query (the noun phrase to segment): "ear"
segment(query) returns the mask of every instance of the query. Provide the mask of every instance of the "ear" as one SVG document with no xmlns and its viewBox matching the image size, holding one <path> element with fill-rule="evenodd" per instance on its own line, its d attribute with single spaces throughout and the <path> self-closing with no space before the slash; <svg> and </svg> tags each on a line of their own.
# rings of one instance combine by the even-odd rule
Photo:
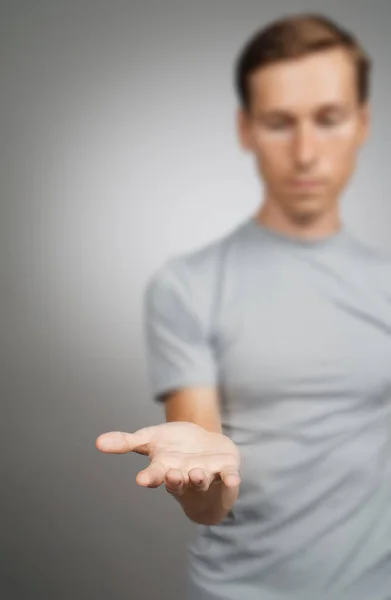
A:
<svg viewBox="0 0 391 600">
<path fill-rule="evenodd" d="M 240 144 L 242 148 L 246 151 L 252 151 L 252 141 L 250 127 L 250 122 L 248 113 L 241 106 L 237 110 L 236 119 L 237 131 Z"/>
<path fill-rule="evenodd" d="M 370 131 L 370 127 L 371 115 L 369 103 L 365 102 L 360 109 L 361 128 L 360 135 L 360 143 L 363 144 L 366 140 L 368 136 Z"/>
</svg>

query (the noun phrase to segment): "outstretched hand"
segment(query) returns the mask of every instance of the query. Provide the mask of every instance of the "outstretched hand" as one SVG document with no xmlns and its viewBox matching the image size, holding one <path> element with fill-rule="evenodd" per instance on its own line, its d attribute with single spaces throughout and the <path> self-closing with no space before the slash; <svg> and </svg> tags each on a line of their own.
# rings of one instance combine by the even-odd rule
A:
<svg viewBox="0 0 391 600">
<path fill-rule="evenodd" d="M 115 454 L 133 452 L 149 457 L 150 462 L 148 466 L 137 474 L 136 481 L 138 486 L 156 488 L 164 484 L 168 492 L 178 496 L 182 494 L 189 488 L 201 491 L 207 491 L 212 484 L 222 482 L 229 488 L 238 488 L 240 481 L 239 469 L 240 459 L 237 447 L 228 437 L 222 434 L 210 432 L 195 424 L 188 422 L 169 422 L 155 426 L 143 428 L 133 433 L 119 432 L 111 432 L 100 435 L 96 441 L 96 448 L 102 452 Z"/>
</svg>

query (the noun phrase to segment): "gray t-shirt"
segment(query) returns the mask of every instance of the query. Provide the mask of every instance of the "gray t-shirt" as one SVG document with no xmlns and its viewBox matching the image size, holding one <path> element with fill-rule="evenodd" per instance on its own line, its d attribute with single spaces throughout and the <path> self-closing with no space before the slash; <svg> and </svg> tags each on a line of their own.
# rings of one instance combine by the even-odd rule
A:
<svg viewBox="0 0 391 600">
<path fill-rule="evenodd" d="M 238 445 L 242 458 L 240 495 L 231 512 L 218 526 L 196 526 L 197 533 L 189 544 L 187 600 L 385 600 L 391 598 L 391 260 L 353 238 L 345 228 L 321 241 L 301 241 L 272 231 L 260 225 L 251 217 L 218 239 L 194 251 L 169 258 L 152 276 L 145 293 L 145 322 L 148 370 L 155 400 L 168 390 L 201 385 L 217 385 L 220 391 L 223 431 Z"/>
</svg>

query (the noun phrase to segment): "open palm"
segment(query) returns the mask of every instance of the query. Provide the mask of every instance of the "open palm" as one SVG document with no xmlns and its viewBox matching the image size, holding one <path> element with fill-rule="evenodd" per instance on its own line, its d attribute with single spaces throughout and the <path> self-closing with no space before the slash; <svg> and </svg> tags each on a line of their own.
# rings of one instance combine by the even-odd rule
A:
<svg viewBox="0 0 391 600">
<path fill-rule="evenodd" d="M 98 437 L 96 441 L 96 447 L 101 451 L 107 453 L 122 453 L 133 452 L 148 456 L 150 461 L 149 466 L 139 472 L 136 478 L 138 485 L 146 487 L 157 487 L 164 483 L 168 491 L 179 494 L 189 487 L 205 491 L 209 488 L 212 483 L 224 482 L 227 487 L 237 487 L 240 482 L 239 470 L 240 458 L 236 445 L 224 434 L 210 432 L 195 424 L 187 422 L 169 422 L 155 426 L 143 428 L 133 433 L 117 432 L 106 433 Z"/>
</svg>

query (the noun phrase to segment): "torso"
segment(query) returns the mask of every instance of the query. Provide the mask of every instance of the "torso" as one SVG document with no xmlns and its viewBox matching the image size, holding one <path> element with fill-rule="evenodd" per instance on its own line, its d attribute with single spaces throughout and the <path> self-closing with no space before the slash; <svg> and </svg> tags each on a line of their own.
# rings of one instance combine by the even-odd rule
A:
<svg viewBox="0 0 391 600">
<path fill-rule="evenodd" d="M 205 585 L 205 599 L 241 599 L 320 598 L 386 599 L 391 581 L 391 263 L 353 240 L 345 231 L 320 244 L 301 244 L 263 230 L 252 219 L 214 247 L 211 260 L 216 278 L 210 286 L 210 328 L 220 375 L 222 428 L 240 448 L 242 459 L 242 484 L 239 498 L 227 520 L 216 527 L 198 527 L 198 534 L 189 549 L 194 590 Z M 201 286 L 202 270 L 209 267 L 204 252 L 199 263 L 195 254 L 189 262 Z"/>
</svg>

